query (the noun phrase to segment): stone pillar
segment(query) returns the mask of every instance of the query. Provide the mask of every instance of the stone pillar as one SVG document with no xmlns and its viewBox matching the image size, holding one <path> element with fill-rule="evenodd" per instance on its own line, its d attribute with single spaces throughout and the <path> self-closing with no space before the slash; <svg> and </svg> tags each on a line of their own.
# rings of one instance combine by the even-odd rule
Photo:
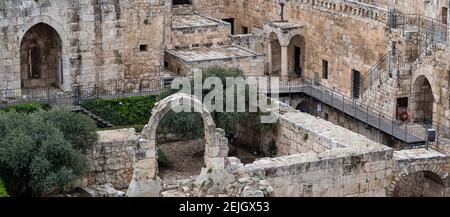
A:
<svg viewBox="0 0 450 217">
<path fill-rule="evenodd" d="M 288 46 L 282 45 L 281 46 L 281 79 L 283 80 L 287 80 L 289 76 L 288 71 Z"/>
<path fill-rule="evenodd" d="M 273 59 L 272 52 L 272 46 L 270 40 L 267 46 L 268 62 L 269 66 L 268 70 L 268 74 L 271 75 L 273 74 L 273 68 L 272 63 Z"/>
</svg>

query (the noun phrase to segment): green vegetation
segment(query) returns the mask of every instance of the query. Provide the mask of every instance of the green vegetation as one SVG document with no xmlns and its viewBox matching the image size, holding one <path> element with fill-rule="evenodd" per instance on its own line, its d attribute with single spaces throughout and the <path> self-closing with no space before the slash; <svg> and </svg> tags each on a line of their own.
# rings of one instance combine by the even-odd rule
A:
<svg viewBox="0 0 450 217">
<path fill-rule="evenodd" d="M 0 198 L 3 197 L 7 197 L 9 196 L 8 193 L 7 193 L 2 180 L 0 178 Z"/>
<path fill-rule="evenodd" d="M 181 138 L 187 138 L 191 139 L 203 137 L 204 134 L 203 121 L 197 113 L 181 113 L 169 112 L 163 119 L 160 124 L 158 129 L 158 133 L 164 135 L 175 135 Z M 229 134 L 237 134 L 237 124 L 241 121 L 249 116 L 249 112 L 212 112 L 211 114 L 218 128 L 222 128 Z M 226 79 L 230 77 L 245 77 L 244 72 L 237 68 L 232 68 L 212 67 L 203 71 L 202 77 L 203 81 L 211 77 L 216 77 L 221 79 L 222 83 L 226 85 Z M 164 98 L 176 93 L 176 90 L 168 89 L 161 94 L 160 98 Z M 202 96 L 204 97 L 209 94 L 212 90 L 203 90 Z M 235 90 L 235 96 L 246 93 L 239 93 Z M 226 90 L 224 86 L 224 94 Z M 245 91 L 249 91 L 247 87 Z M 247 106 L 248 102 L 246 102 Z"/>
<path fill-rule="evenodd" d="M 151 112 L 154 107 L 156 102 L 158 101 L 158 97 L 132 97 L 128 98 L 123 98 L 111 100 L 103 100 L 99 99 L 84 101 L 81 105 L 85 108 L 106 120 L 113 124 L 117 126 L 130 126 L 138 124 L 147 124 L 151 115 Z"/>
<path fill-rule="evenodd" d="M 64 188 L 71 185 L 74 179 L 82 175 L 85 169 L 85 157 L 84 153 L 98 140 L 95 135 L 95 123 L 82 115 L 73 113 L 66 109 L 56 109 L 48 111 L 40 111 L 30 114 L 13 111 L 6 113 L 0 111 L 0 156 L 0 174 L 9 193 L 14 196 L 42 196 Z"/>
<path fill-rule="evenodd" d="M 18 113 L 22 113 L 29 114 L 42 110 L 49 110 L 50 108 L 51 107 L 47 104 L 37 103 L 31 103 L 27 104 L 24 104 L 12 106 L 7 107 L 1 110 L 2 111 L 6 112 L 10 112 L 14 111 Z"/>
<path fill-rule="evenodd" d="M 171 164 L 168 158 L 164 152 L 159 148 L 157 148 L 158 164 L 158 166 L 162 168 L 169 167 Z"/>
<path fill-rule="evenodd" d="M 69 110 L 65 108 L 57 108 L 47 112 L 42 111 L 38 114 L 46 121 L 51 123 L 61 131 L 64 135 L 65 139 L 69 141 L 72 145 L 72 146 L 78 150 L 81 150 L 84 154 L 91 146 L 96 143 L 98 139 L 98 135 L 96 132 L 96 125 L 94 121 L 87 116 L 77 113 L 73 113 Z"/>
</svg>

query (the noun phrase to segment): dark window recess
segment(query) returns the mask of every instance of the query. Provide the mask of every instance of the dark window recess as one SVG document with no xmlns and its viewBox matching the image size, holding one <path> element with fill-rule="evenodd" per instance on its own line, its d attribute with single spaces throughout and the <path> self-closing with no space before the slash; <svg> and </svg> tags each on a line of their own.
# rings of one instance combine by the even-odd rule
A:
<svg viewBox="0 0 450 217">
<path fill-rule="evenodd" d="M 353 85 L 353 98 L 358 99 L 360 98 L 360 91 L 361 77 L 361 73 L 359 71 L 355 70 L 352 71 Z"/>
<path fill-rule="evenodd" d="M 327 113 L 325 113 L 324 118 L 326 121 L 329 121 L 329 114 Z"/>
<path fill-rule="evenodd" d="M 322 61 L 323 75 L 323 79 L 328 79 L 329 77 L 329 66 L 328 61 L 324 60 Z"/>
<path fill-rule="evenodd" d="M 173 0 L 173 5 L 180 5 L 191 4 L 191 0 Z"/>
<path fill-rule="evenodd" d="M 301 59 L 301 48 L 296 46 L 294 50 L 294 69 L 295 73 L 299 78 L 302 77 Z"/>
<path fill-rule="evenodd" d="M 249 32 L 248 27 L 242 26 L 242 34 L 248 34 Z"/>
<path fill-rule="evenodd" d="M 141 52 L 145 52 L 148 51 L 148 45 L 144 44 L 139 46 Z"/>
<path fill-rule="evenodd" d="M 164 61 L 164 67 L 167 68 L 169 67 L 169 63 L 166 61 Z"/>
<path fill-rule="evenodd" d="M 233 18 L 229 18 L 227 19 L 223 19 L 223 21 L 224 21 L 231 24 L 231 34 L 234 35 L 235 33 L 235 28 L 234 23 L 235 19 Z"/>
<path fill-rule="evenodd" d="M 408 106 L 408 98 L 406 97 L 402 97 L 404 98 L 398 98 L 397 101 L 397 107 L 400 108 L 407 108 Z"/>
<path fill-rule="evenodd" d="M 445 24 L 449 23 L 448 22 L 448 8 L 444 7 L 442 9 L 442 22 Z"/>
<path fill-rule="evenodd" d="M 41 77 L 41 53 L 39 48 L 35 47 L 35 48 L 30 49 L 29 54 L 31 56 L 29 65 L 30 73 L 30 77 L 33 79 L 40 79 Z"/>
</svg>

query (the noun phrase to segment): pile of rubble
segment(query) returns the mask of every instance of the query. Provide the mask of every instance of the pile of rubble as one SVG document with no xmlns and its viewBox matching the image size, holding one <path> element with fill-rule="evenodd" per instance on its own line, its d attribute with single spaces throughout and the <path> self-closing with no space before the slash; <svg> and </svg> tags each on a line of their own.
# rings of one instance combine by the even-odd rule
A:
<svg viewBox="0 0 450 217">
<path fill-rule="evenodd" d="M 274 193 L 273 190 L 268 181 L 249 177 L 243 169 L 243 165 L 238 158 L 227 158 L 227 166 L 225 170 L 215 170 L 203 168 L 201 174 L 195 179 L 186 179 L 170 185 L 165 185 L 161 194 L 164 197 L 272 197 Z"/>
</svg>

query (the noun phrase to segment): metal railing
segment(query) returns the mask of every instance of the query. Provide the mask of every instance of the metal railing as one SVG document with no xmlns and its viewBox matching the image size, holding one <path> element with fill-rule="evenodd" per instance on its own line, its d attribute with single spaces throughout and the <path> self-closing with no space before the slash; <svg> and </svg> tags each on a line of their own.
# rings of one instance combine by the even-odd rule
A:
<svg viewBox="0 0 450 217">
<path fill-rule="evenodd" d="M 267 93 L 303 93 L 314 98 L 320 102 L 325 104 L 346 114 L 355 119 L 368 125 L 397 139 L 410 145 L 424 145 L 426 140 L 425 134 L 426 130 L 425 128 L 421 128 L 416 124 L 407 124 L 395 119 L 390 115 L 368 105 L 365 105 L 358 100 L 360 99 L 353 99 L 334 90 L 325 87 L 321 85 L 317 86 L 307 81 L 281 81 L 279 88 L 275 89 L 268 87 Z"/>
<path fill-rule="evenodd" d="M 439 42 L 448 42 L 448 25 L 441 21 L 430 17 L 419 14 L 404 14 L 397 11 L 389 11 L 390 20 L 389 24 L 391 28 L 398 29 L 402 29 L 403 36 L 407 36 L 407 34 L 416 33 L 423 35 L 422 32 L 425 32 L 428 28 L 432 27 L 433 31 L 435 35 L 435 40 Z"/>
<path fill-rule="evenodd" d="M 362 80 L 362 90 L 363 94 L 364 92 L 372 87 L 375 80 L 380 78 L 382 74 L 386 73 L 387 72 L 391 72 L 392 68 L 395 64 L 396 63 L 392 61 L 392 51 L 389 51 L 373 66 L 363 75 Z"/>
<path fill-rule="evenodd" d="M 0 90 L 0 108 L 8 106 L 36 102 L 54 105 L 79 105 L 81 101 L 92 99 L 109 99 L 127 97 L 138 96 L 159 95 L 165 86 L 165 80 L 168 78 L 155 77 L 137 80 L 116 80 L 99 83 L 89 83 L 81 85 L 75 85 L 71 91 L 64 92 L 54 87 L 50 87 L 37 89 L 8 89 Z"/>
</svg>

